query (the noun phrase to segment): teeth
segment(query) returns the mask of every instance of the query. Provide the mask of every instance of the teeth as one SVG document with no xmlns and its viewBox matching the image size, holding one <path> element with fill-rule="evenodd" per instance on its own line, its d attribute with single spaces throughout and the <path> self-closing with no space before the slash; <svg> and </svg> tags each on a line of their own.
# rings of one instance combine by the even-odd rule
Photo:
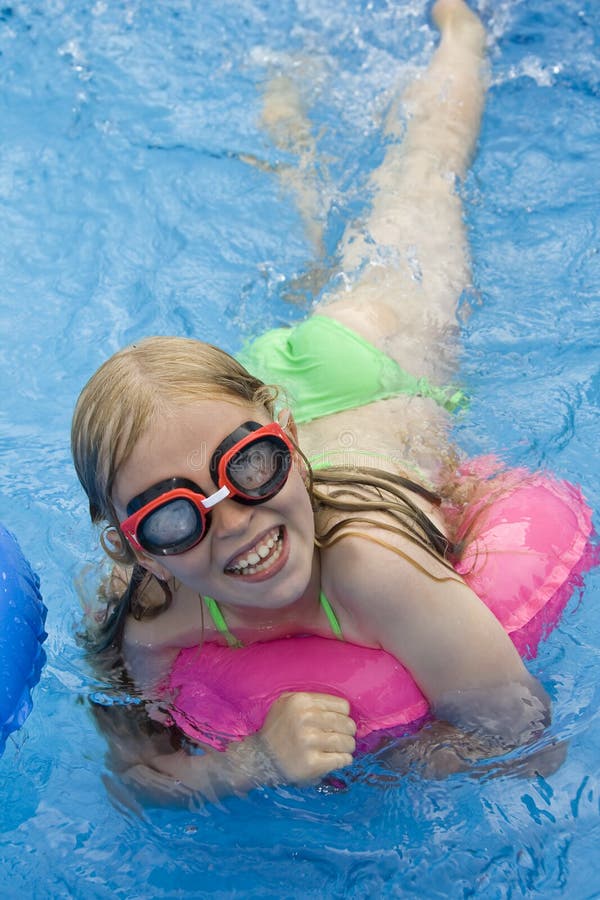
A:
<svg viewBox="0 0 600 900">
<path fill-rule="evenodd" d="M 282 531 L 278 529 L 257 547 L 251 551 L 244 558 L 238 559 L 234 566 L 229 566 L 226 571 L 238 575 L 251 575 L 264 570 L 277 560 L 282 550 Z M 263 563 L 262 560 L 266 560 L 269 559 Z"/>
</svg>

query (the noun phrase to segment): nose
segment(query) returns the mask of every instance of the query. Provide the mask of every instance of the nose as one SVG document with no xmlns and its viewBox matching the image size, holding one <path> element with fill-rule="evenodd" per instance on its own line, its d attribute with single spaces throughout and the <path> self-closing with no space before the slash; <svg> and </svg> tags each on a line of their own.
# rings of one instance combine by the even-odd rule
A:
<svg viewBox="0 0 600 900">
<path fill-rule="evenodd" d="M 252 508 L 236 502 L 230 499 L 226 499 L 216 504 L 212 511 L 212 521 L 211 526 L 214 536 L 223 537 L 242 534 L 247 529 L 252 513 Z"/>
</svg>

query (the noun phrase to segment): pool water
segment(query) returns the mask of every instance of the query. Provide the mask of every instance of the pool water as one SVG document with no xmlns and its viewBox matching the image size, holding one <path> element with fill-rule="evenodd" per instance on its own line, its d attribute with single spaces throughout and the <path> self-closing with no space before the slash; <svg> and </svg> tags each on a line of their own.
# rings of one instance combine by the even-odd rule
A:
<svg viewBox="0 0 600 900">
<path fill-rule="evenodd" d="M 82 613 L 75 582 L 102 558 L 69 459 L 68 438 L 72 408 L 84 381 L 113 350 L 148 333 L 194 334 L 235 351 L 246 335 L 303 317 L 310 305 L 306 283 L 318 283 L 346 220 L 360 212 L 366 176 L 382 155 L 379 125 L 394 85 L 428 60 L 435 39 L 423 0 L 279 0 L 173 0 L 145 4 L 138 0 L 25 0 L 0 8 L 0 51 L 2 55 L 0 186 L 1 319 L 0 518 L 14 530 L 40 578 L 48 608 L 48 660 L 26 725 L 10 738 L 0 763 L 2 896 L 19 898 L 318 897 L 599 897 L 597 850 L 600 833 L 600 676 L 599 573 L 590 572 L 531 667 L 554 698 L 554 721 L 545 739 L 568 742 L 566 762 L 550 776 L 458 775 L 438 783 L 394 776 L 380 759 L 365 757 L 351 769 L 347 788 L 263 789 L 196 810 L 134 809 L 104 768 L 105 743 L 93 726 L 86 699 L 95 686 L 75 637 Z M 491 86 L 478 155 L 464 187 L 475 283 L 461 307 L 465 351 L 461 376 L 474 400 L 455 433 L 468 453 L 497 452 L 509 463 L 548 468 L 582 485 L 594 510 L 600 507 L 598 444 L 600 245 L 597 173 L 600 169 L 600 29 L 594 0 L 502 0 L 482 5 L 491 33 Z M 291 198 L 282 192 L 270 168 L 295 162 L 272 147 L 257 125 L 261 86 L 271 72 L 284 70 L 300 77 L 318 138 L 325 252 L 317 261 Z"/>
</svg>

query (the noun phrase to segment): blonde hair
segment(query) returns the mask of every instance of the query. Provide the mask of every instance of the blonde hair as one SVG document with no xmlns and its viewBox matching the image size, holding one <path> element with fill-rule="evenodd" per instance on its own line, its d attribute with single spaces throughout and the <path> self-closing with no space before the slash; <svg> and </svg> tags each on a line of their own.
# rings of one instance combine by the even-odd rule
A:
<svg viewBox="0 0 600 900">
<path fill-rule="evenodd" d="M 263 407 L 272 418 L 277 389 L 266 385 L 251 375 L 229 354 L 213 346 L 196 340 L 177 337 L 151 337 L 125 348 L 114 355 L 101 366 L 84 387 L 76 405 L 71 430 L 71 448 L 76 472 L 88 498 L 91 521 L 96 524 L 104 522 L 118 531 L 122 551 L 114 551 L 102 538 L 103 548 L 117 562 L 133 563 L 135 558 L 121 532 L 111 495 L 117 471 L 128 459 L 138 441 L 168 409 L 208 399 L 229 399 Z"/>
</svg>

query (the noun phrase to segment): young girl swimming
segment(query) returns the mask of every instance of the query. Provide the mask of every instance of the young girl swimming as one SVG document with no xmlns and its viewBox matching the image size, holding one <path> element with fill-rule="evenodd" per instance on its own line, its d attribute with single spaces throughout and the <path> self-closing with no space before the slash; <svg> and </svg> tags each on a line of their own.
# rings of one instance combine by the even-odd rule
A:
<svg viewBox="0 0 600 900">
<path fill-rule="evenodd" d="M 307 634 L 385 650 L 406 666 L 429 702 L 445 737 L 484 753 L 529 740 L 547 722 L 549 701 L 541 685 L 530 675 L 501 624 L 452 567 L 462 552 L 442 511 L 439 493 L 452 493 L 454 453 L 447 439 L 452 411 L 464 403 L 460 391 L 447 386 L 456 365 L 456 305 L 470 277 L 457 180 L 464 176 L 476 140 L 484 99 L 483 61 L 485 37 L 480 21 L 461 0 L 438 0 L 432 12 L 442 38 L 427 70 L 404 95 L 405 134 L 395 107 L 385 124 L 390 146 L 371 181 L 372 206 L 365 227 L 347 229 L 339 252 L 348 284 L 319 303 L 310 319 L 291 329 L 276 329 L 248 344 L 237 361 L 208 344 L 181 338 L 150 338 L 119 352 L 101 367 L 83 390 L 74 415 L 72 445 L 76 470 L 89 499 L 92 521 L 107 524 L 103 543 L 127 582 L 104 627 L 101 644 L 119 654 L 129 678 L 144 697 L 156 698 L 184 648 L 247 646 Z M 116 763 L 131 783 L 177 794 L 209 797 L 266 783 L 306 783 L 351 763 L 357 728 L 346 699 L 333 693 L 290 691 L 273 701 L 258 732 L 219 751 L 185 752 L 148 742 L 115 742 Z M 277 141 L 290 142 L 305 126 L 281 83 L 268 92 L 264 119 Z M 452 753 L 446 740 L 428 754 L 449 769 L 460 767 L 460 753 Z"/>
</svg>

